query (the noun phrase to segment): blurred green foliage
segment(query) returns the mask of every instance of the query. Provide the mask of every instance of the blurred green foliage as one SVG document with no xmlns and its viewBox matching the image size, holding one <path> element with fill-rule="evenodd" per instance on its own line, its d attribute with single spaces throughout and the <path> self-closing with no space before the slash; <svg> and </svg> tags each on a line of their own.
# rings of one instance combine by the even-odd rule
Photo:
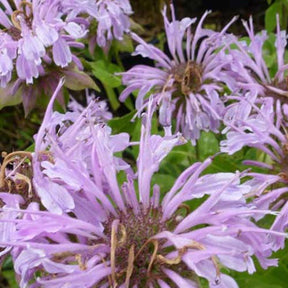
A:
<svg viewBox="0 0 288 288">
<path fill-rule="evenodd" d="M 276 15 L 279 15 L 279 21 L 281 29 L 285 30 L 287 29 L 288 9 L 288 0 L 275 0 L 274 2 L 271 0 L 267 0 L 267 2 L 270 6 L 268 8 L 265 13 L 265 28 L 268 32 L 272 32 L 275 30 L 276 26 Z"/>
</svg>

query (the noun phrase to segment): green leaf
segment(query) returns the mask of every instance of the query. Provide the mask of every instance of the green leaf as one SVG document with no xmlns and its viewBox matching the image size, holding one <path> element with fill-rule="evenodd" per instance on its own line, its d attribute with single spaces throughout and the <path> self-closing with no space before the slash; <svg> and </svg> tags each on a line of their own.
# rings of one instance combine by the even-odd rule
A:
<svg viewBox="0 0 288 288">
<path fill-rule="evenodd" d="M 105 84 L 103 84 L 104 87 L 107 94 L 108 100 L 109 98 L 109 103 L 114 111 L 115 111 L 119 108 L 120 104 L 120 103 L 116 94 L 114 90 L 114 89 L 109 86 Z"/>
<path fill-rule="evenodd" d="M 64 86 L 72 90 L 78 91 L 81 90 L 88 88 L 95 89 L 93 90 L 100 91 L 100 89 L 99 88 L 90 76 L 84 72 L 76 70 L 64 70 L 63 73 L 65 76 L 65 81 Z"/>
<path fill-rule="evenodd" d="M 216 138 L 214 133 L 210 132 L 202 132 L 201 135 L 200 139 L 197 141 L 198 157 L 200 161 L 202 161 L 206 159 L 206 158 L 215 154 L 218 152 L 219 152 L 219 144 L 217 138 Z"/>
<path fill-rule="evenodd" d="M 121 85 L 121 81 L 120 76 L 117 76 L 113 73 L 119 72 L 121 71 L 120 67 L 112 63 L 107 62 L 103 60 L 97 60 L 99 61 L 89 63 L 92 69 L 92 72 L 96 78 L 97 78 L 104 84 L 111 88 L 115 88 L 120 86 Z"/>
<path fill-rule="evenodd" d="M 158 173 L 153 176 L 151 188 L 155 184 L 157 184 L 160 188 L 161 195 L 163 196 L 170 190 L 173 185 L 175 181 L 175 177 L 171 176 L 173 175 L 162 174 Z"/>
<path fill-rule="evenodd" d="M 16 279 L 15 274 L 13 270 L 5 270 L 7 271 L 2 271 L 1 273 L 6 280 L 9 284 L 8 288 L 17 288 L 19 287 L 17 281 L 16 283 Z"/>
<path fill-rule="evenodd" d="M 279 14 L 280 20 L 280 24 L 282 19 L 282 16 L 281 18 L 282 3 L 280 2 L 275 2 L 266 10 L 265 17 L 265 27 L 268 32 L 273 32 L 276 27 L 276 15 Z"/>
<path fill-rule="evenodd" d="M 25 151 L 32 152 L 36 151 L 35 150 L 35 143 L 32 144 L 28 147 L 25 149 Z"/>
<path fill-rule="evenodd" d="M 22 102 L 22 89 L 20 88 L 13 94 L 11 93 L 12 87 L 14 83 L 12 82 L 11 82 L 4 88 L 0 88 L 0 109 L 1 109 L 7 106 L 11 106 L 16 105 Z"/>
<path fill-rule="evenodd" d="M 122 41 L 118 41 L 114 40 L 112 45 L 113 45 L 115 49 L 119 52 L 127 52 L 132 53 L 134 50 L 134 48 L 131 37 L 128 35 L 124 35 Z"/>
<path fill-rule="evenodd" d="M 136 112 L 137 111 L 133 111 L 121 117 L 115 117 L 108 122 L 109 127 L 111 127 L 113 132 L 113 134 L 118 134 L 124 132 L 129 133 L 131 136 L 135 128 L 136 124 L 137 121 L 131 121 Z"/>
</svg>

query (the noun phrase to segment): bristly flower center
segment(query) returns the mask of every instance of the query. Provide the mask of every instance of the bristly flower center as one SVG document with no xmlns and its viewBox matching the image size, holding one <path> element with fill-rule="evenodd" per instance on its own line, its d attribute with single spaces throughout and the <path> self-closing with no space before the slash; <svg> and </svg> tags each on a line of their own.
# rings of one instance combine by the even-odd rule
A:
<svg viewBox="0 0 288 288">
<path fill-rule="evenodd" d="M 150 287 L 149 284 L 156 285 L 158 279 L 167 279 L 167 277 L 161 269 L 165 265 L 181 274 L 186 269 L 183 269 L 182 256 L 186 251 L 186 247 L 179 251 L 174 247 L 163 247 L 165 240 L 154 239 L 153 236 L 163 231 L 173 231 L 178 223 L 181 216 L 183 207 L 180 207 L 172 218 L 164 222 L 162 220 L 162 211 L 161 206 L 156 208 L 152 207 L 145 209 L 141 206 L 138 214 L 135 214 L 131 207 L 128 209 L 127 213 L 119 212 L 119 216 L 117 220 L 119 220 L 117 230 L 113 229 L 113 221 L 116 221 L 114 216 L 104 223 L 104 233 L 111 236 L 111 242 L 106 244 L 111 245 L 110 260 L 112 271 L 109 281 L 114 285 L 120 285 L 125 283 L 127 287 Z M 166 254 L 174 250 L 177 256 L 172 259 L 167 259 Z M 194 277 L 193 272 L 189 277 Z"/>
<path fill-rule="evenodd" d="M 195 93 L 199 91 L 201 87 L 202 81 L 202 67 L 193 61 L 189 61 L 186 63 L 181 63 L 178 65 L 172 68 L 171 72 L 179 89 L 184 95 L 188 95 L 190 92 Z"/>
<path fill-rule="evenodd" d="M 14 194 L 19 194 L 24 198 L 25 202 L 24 206 L 34 200 L 36 194 L 33 187 L 32 182 L 33 175 L 32 162 L 32 157 L 30 152 L 26 151 L 16 151 L 9 154 L 2 152 L 2 155 L 4 155 L 2 164 L 0 166 L 0 191 L 8 192 Z M 13 163 L 12 167 L 13 167 L 10 171 L 10 176 L 6 175 L 8 165 L 10 165 Z"/>
</svg>

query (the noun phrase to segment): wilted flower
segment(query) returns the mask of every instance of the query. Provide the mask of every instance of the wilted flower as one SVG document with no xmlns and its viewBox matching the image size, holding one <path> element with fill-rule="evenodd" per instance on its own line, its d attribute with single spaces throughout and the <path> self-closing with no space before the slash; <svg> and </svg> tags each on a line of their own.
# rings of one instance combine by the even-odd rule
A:
<svg viewBox="0 0 288 288">
<path fill-rule="evenodd" d="M 238 287 L 235 281 L 221 270 L 222 266 L 238 271 L 247 271 L 252 274 L 255 270 L 252 257 L 254 254 L 264 268 L 278 264 L 276 260 L 267 258 L 272 254 L 268 234 L 282 235 L 282 234 L 257 227 L 252 217 L 271 213 L 267 210 L 257 210 L 250 204 L 246 203 L 245 197 L 253 187 L 241 181 L 241 174 L 225 173 L 199 176 L 211 162 L 210 158 L 202 163 L 195 163 L 180 175 L 163 199 L 158 184 L 152 185 L 154 174 L 158 171 L 161 162 L 175 145 L 182 144 L 184 140 L 181 135 L 151 135 L 152 100 L 148 106 L 148 112 L 143 117 L 136 176 L 132 172 L 124 161 L 114 156 L 114 152 L 123 150 L 128 145 L 127 134 L 111 135 L 108 127 L 104 124 L 97 124 L 90 107 L 81 114 L 78 119 L 66 127 L 61 124 L 56 133 L 54 124 L 51 129 L 48 123 L 54 123 L 51 102 L 42 125 L 37 135 L 33 163 L 34 175 L 33 180 L 35 191 L 41 197 L 41 205 L 33 201 L 25 210 L 14 207 L 8 207 L 9 211 L 22 213 L 22 219 L 13 220 L 9 222 L 16 227 L 10 238 L 1 242 L 1 245 L 13 246 L 12 252 L 15 270 L 19 277 L 21 287 L 53 287 L 140 287 L 173 287 L 181 282 L 181 287 L 199 287 L 198 283 L 199 277 L 207 279 L 210 287 L 229 288 Z M 203 197 L 202 204 L 190 211 L 190 206 L 186 203 Z"/>
<path fill-rule="evenodd" d="M 229 38 L 233 36 L 224 34 L 235 18 L 219 33 L 214 31 L 202 28 L 202 24 L 208 13 L 204 14 L 199 22 L 194 34 L 191 33 L 191 26 L 197 19 L 185 18 L 180 21 L 176 21 L 173 5 L 171 5 L 172 17 L 171 23 L 166 17 L 166 7 L 163 12 L 166 35 L 171 58 L 154 46 L 146 43 L 136 35 L 132 33 L 132 38 L 139 43 L 134 54 L 149 58 L 155 61 L 156 68 L 144 65 L 138 65 L 123 74 L 123 82 L 127 87 L 120 96 L 120 100 L 125 100 L 130 93 L 136 90 L 139 90 L 136 102 L 136 109 L 141 112 L 147 104 L 147 93 L 152 93 L 153 97 L 160 106 L 159 111 L 160 123 L 165 126 L 170 125 L 173 113 L 176 115 L 176 120 L 177 130 L 182 132 L 185 138 L 191 139 L 193 144 L 199 138 L 201 130 L 217 132 L 224 107 L 221 95 L 225 84 L 232 89 L 233 79 L 224 68 L 231 59 L 223 52 L 230 41 Z M 186 37 L 186 45 L 183 51 L 183 44 Z"/>
<path fill-rule="evenodd" d="M 9 1 L 14 3 L 9 4 L 8 1 L 2 1 L 0 13 L 0 24 L 5 28 L 0 30 L 0 81 L 1 87 L 6 87 L 7 83 L 11 80 L 14 67 L 19 79 L 25 80 L 27 84 L 33 83 L 33 79 L 37 78 L 44 73 L 46 66 L 52 63 L 60 67 L 65 67 L 73 60 L 73 56 L 70 50 L 70 46 L 83 47 L 74 40 L 82 37 L 86 34 L 85 27 L 82 19 L 71 19 L 67 11 L 66 15 L 62 12 L 61 1 L 57 0 L 50 0 L 46 1 L 36 0 L 28 1 Z"/>
</svg>

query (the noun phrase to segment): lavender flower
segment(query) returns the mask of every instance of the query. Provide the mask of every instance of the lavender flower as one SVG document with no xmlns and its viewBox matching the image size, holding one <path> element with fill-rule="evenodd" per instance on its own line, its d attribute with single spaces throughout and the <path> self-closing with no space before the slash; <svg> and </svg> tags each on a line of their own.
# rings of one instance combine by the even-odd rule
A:
<svg viewBox="0 0 288 288">
<path fill-rule="evenodd" d="M 202 28 L 202 24 L 208 13 L 207 11 L 202 17 L 193 36 L 189 28 L 197 19 L 185 18 L 180 21 L 176 21 L 173 5 L 171 5 L 172 19 L 171 23 L 166 17 L 166 7 L 163 12 L 166 35 L 169 49 L 172 59 L 170 58 L 159 49 L 150 44 L 146 43 L 136 35 L 132 33 L 132 38 L 139 43 L 134 54 L 149 58 L 155 61 L 156 67 L 151 67 L 144 65 L 138 65 L 123 74 L 122 81 L 127 87 L 120 96 L 120 100 L 124 101 L 131 92 L 139 90 L 136 102 L 136 108 L 139 112 L 143 110 L 148 103 L 146 98 L 147 93 L 152 93 L 153 97 L 160 106 L 159 111 L 160 123 L 165 126 L 170 125 L 173 113 L 176 115 L 176 122 L 177 130 L 182 132 L 184 137 L 191 140 L 195 145 L 195 140 L 199 138 L 201 130 L 217 132 L 224 107 L 221 97 L 224 85 L 228 85 L 232 90 L 233 79 L 224 68 L 230 60 L 224 51 L 229 42 L 229 37 L 224 33 L 235 19 L 235 17 L 219 34 L 210 30 Z M 183 43 L 185 37 L 187 43 L 183 52 Z"/>
<path fill-rule="evenodd" d="M 0 31 L 0 81 L 1 87 L 5 87 L 11 81 L 12 73 L 15 69 L 19 78 L 29 84 L 33 83 L 33 79 L 37 78 L 44 73 L 46 66 L 53 63 L 60 67 L 65 67 L 75 58 L 70 51 L 70 46 L 82 47 L 81 44 L 75 42 L 75 39 L 83 37 L 86 33 L 84 23 L 80 18 L 71 19 L 67 10 L 65 21 L 63 17 L 64 15 L 61 6 L 61 1 L 57 0 L 39 1 L 41 0 L 32 0 L 30 1 L 14 1 L 15 9 L 6 1 L 2 1 L 2 6 L 0 12 L 0 24 L 5 28 Z"/>
<path fill-rule="evenodd" d="M 243 98 L 247 98 L 249 102 L 261 106 L 265 98 L 270 97 L 274 99 L 273 106 L 274 108 L 277 99 L 282 103 L 286 103 L 288 86 L 286 74 L 288 66 L 285 63 L 284 55 L 287 42 L 287 36 L 286 32 L 280 30 L 279 18 L 277 15 L 277 30 L 275 43 L 277 62 L 276 67 L 269 68 L 266 63 L 267 50 L 264 49 L 264 45 L 268 40 L 268 36 L 266 31 L 262 31 L 261 33 L 255 34 L 254 30 L 252 17 L 250 17 L 249 22 L 243 21 L 243 24 L 247 32 L 249 39 L 249 44 L 245 41 L 235 41 L 236 49 L 230 49 L 229 53 L 232 57 L 232 61 L 229 65 L 231 70 L 235 72 L 236 85 L 238 88 L 238 95 Z M 247 100 L 240 101 L 238 100 L 227 107 L 227 112 L 225 118 L 226 125 L 227 124 L 232 122 L 234 125 L 238 125 L 236 119 L 243 119 L 247 120 L 250 114 L 251 105 L 247 105 Z"/>
<path fill-rule="evenodd" d="M 242 161 L 245 165 L 256 166 L 264 169 L 263 173 L 249 173 L 252 178 L 251 185 L 256 188 L 250 192 L 249 196 L 254 198 L 253 201 L 254 205 L 260 209 L 269 209 L 280 212 L 271 228 L 280 231 L 284 231 L 288 226 L 287 208 L 288 182 L 288 168 L 287 164 L 288 150 L 288 140 L 286 131 L 288 115 L 288 107 L 286 103 L 282 104 L 280 99 L 275 100 L 273 97 L 262 98 L 259 102 L 263 103 L 259 108 L 257 104 L 250 103 L 247 98 L 237 97 L 238 102 L 234 103 L 234 107 L 229 112 L 233 111 L 233 122 L 226 121 L 227 126 L 225 130 L 227 139 L 221 142 L 221 151 L 232 154 L 244 147 L 253 147 L 259 149 L 262 153 L 261 161 L 248 160 Z M 273 241 L 274 249 L 277 250 L 284 247 L 284 238 L 275 237 Z M 242 109 L 243 107 L 250 112 L 245 115 Z"/>
<path fill-rule="evenodd" d="M 245 146 L 253 147 L 262 151 L 262 161 L 252 161 L 248 160 L 244 161 L 245 164 L 268 169 L 268 174 L 252 173 L 255 183 L 263 188 L 257 190 L 256 194 L 259 198 L 255 199 L 254 203 L 259 207 L 276 210 L 285 205 L 287 196 L 287 191 L 286 187 L 288 178 L 287 159 L 287 119 L 288 113 L 286 100 L 287 94 L 287 82 L 286 75 L 288 66 L 284 61 L 284 57 L 287 35 L 285 31 L 280 31 L 279 17 L 277 17 L 277 32 L 275 42 L 278 72 L 274 73 L 268 67 L 265 61 L 265 54 L 264 45 L 268 38 L 265 30 L 255 36 L 252 18 L 248 22 L 242 21 L 249 37 L 249 45 L 245 41 L 236 43 L 237 49 L 230 49 L 230 55 L 234 56 L 231 65 L 231 69 L 237 73 L 238 96 L 229 97 L 234 101 L 226 109 L 224 120 L 227 127 L 222 131 L 228 139 L 221 142 L 221 150 L 230 154 L 234 153 Z M 288 219 L 284 220 L 285 207 L 283 211 L 276 222 L 275 227 L 284 231 Z M 279 248 L 279 242 L 276 246 Z"/>
<path fill-rule="evenodd" d="M 99 46 L 104 47 L 110 42 L 114 39 L 123 40 L 123 34 L 130 31 L 130 23 L 129 16 L 133 13 L 130 5 L 129 0 L 103 0 L 101 1 L 96 1 L 95 10 L 88 7 L 88 14 L 95 18 L 97 21 L 97 35 L 96 42 Z M 90 41 L 90 45 L 95 45 L 95 40 L 93 37 Z"/>
<path fill-rule="evenodd" d="M 92 55 L 96 44 L 104 48 L 108 47 L 113 39 L 122 40 L 124 33 L 130 32 L 130 21 L 129 17 L 133 12 L 129 0 L 72 0 L 74 1 L 68 0 L 70 1 L 64 1 L 63 7 L 72 8 L 72 12 L 75 16 L 81 13 L 86 13 L 89 17 L 90 22 L 93 23 L 92 20 L 96 20 L 96 24 L 97 28 L 96 35 L 92 25 L 90 25 L 91 30 L 89 34 L 89 47 Z"/>
<path fill-rule="evenodd" d="M 20 287 L 53 287 L 135 287 L 173 287 L 177 285 L 184 287 L 199 287 L 198 283 L 199 277 L 207 279 L 210 287 L 229 288 L 238 287 L 235 281 L 221 270 L 222 266 L 238 271 L 247 271 L 252 274 L 255 270 L 252 257 L 254 254 L 264 268 L 278 264 L 276 260 L 267 258 L 271 255 L 271 246 L 268 235 L 284 236 L 280 233 L 260 228 L 253 221 L 252 216 L 270 214 L 269 210 L 258 210 L 244 200 L 253 187 L 245 183 L 241 183 L 241 174 L 228 173 L 200 176 L 201 172 L 212 162 L 210 158 L 202 163 L 195 163 L 181 174 L 161 201 L 159 185 L 152 185 L 153 174 L 158 171 L 161 162 L 175 145 L 181 144 L 184 140 L 181 135 L 151 135 L 152 101 L 148 104 L 148 112 L 143 117 L 136 175 L 126 167 L 124 161 L 115 157 L 114 152 L 122 150 L 128 145 L 125 134 L 111 136 L 108 127 L 104 124 L 97 124 L 89 107 L 69 128 L 61 127 L 59 133 L 46 124 L 53 123 L 52 100 L 36 138 L 36 150 L 33 159 L 34 175 L 33 180 L 35 191 L 41 198 L 41 206 L 36 202 L 30 203 L 26 209 L 19 209 L 9 206 L 10 211 L 22 214 L 22 218 L 10 221 L 15 228 L 10 239 L 1 242 L 1 246 L 13 247 L 12 252 L 15 270 L 20 280 Z M 189 206 L 183 202 L 206 197 L 200 206 L 191 211 Z M 118 174 L 126 175 L 126 181 Z M 40 208 L 43 204 L 47 209 Z"/>
</svg>

